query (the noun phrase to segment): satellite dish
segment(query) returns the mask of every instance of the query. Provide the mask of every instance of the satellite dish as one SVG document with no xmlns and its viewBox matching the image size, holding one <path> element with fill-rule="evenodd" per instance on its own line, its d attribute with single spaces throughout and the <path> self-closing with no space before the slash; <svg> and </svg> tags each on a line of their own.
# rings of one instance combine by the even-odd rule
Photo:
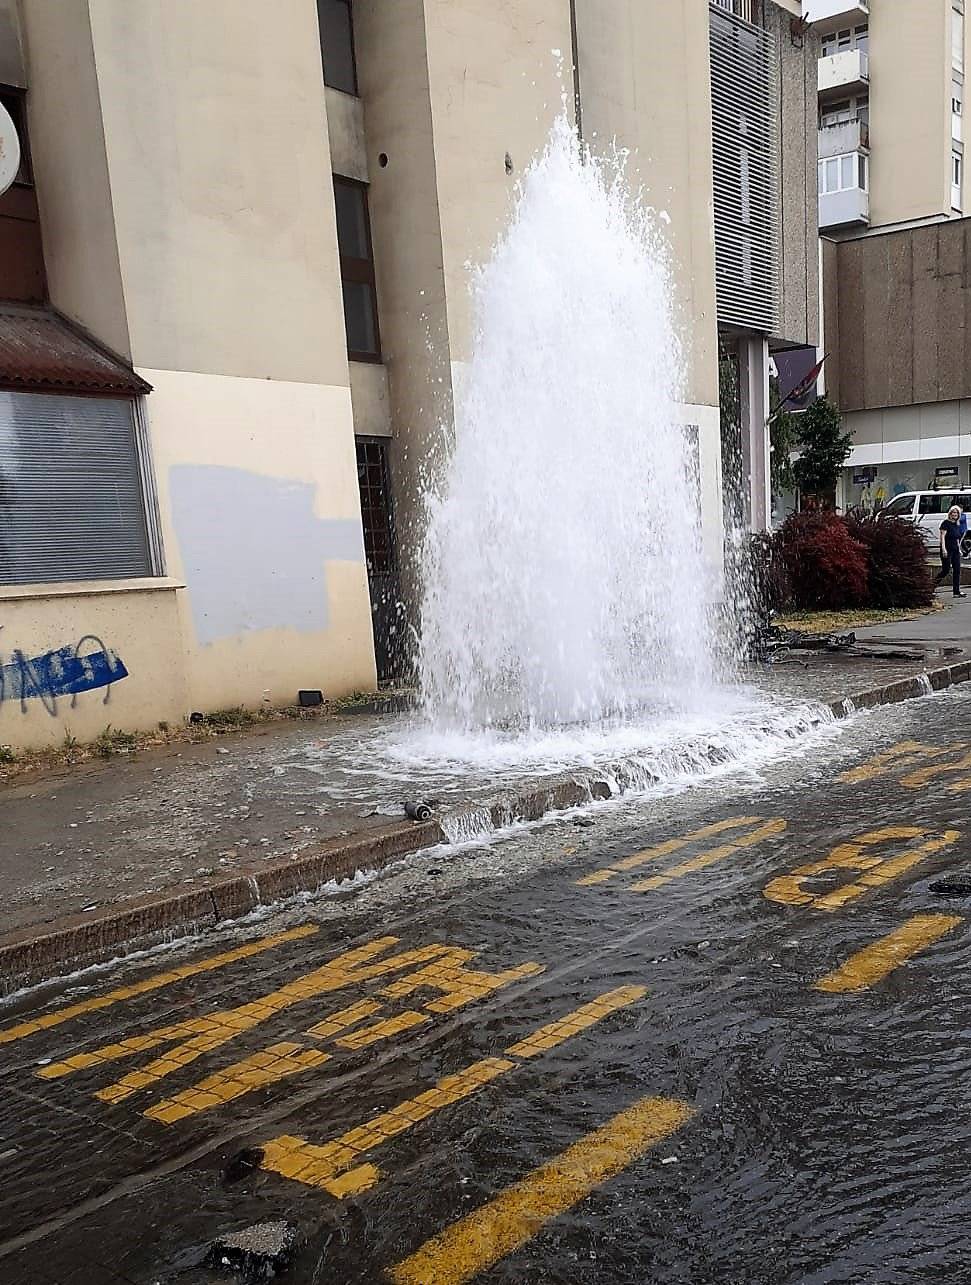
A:
<svg viewBox="0 0 971 1285">
<path fill-rule="evenodd" d="M 0 194 L 5 193 L 13 183 L 20 168 L 21 158 L 21 147 L 15 123 L 6 108 L 0 103 Z"/>
</svg>

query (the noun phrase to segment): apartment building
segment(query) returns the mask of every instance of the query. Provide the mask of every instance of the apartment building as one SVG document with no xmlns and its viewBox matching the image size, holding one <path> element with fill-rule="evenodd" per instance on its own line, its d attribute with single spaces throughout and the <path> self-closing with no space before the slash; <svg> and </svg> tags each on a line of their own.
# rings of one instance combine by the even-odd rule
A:
<svg viewBox="0 0 971 1285">
<path fill-rule="evenodd" d="M 24 747 L 183 720 L 192 711 L 293 702 L 299 690 L 338 696 L 400 671 L 419 625 L 414 554 L 421 537 L 421 483 L 441 461 L 442 426 L 461 418 L 462 371 L 471 354 L 470 271 L 488 255 L 514 204 L 516 185 L 562 110 L 571 112 L 589 148 L 628 148 L 633 186 L 667 218 L 688 368 L 684 418 L 696 430 L 707 556 L 716 572 L 722 551 L 719 347 L 738 363 L 744 463 L 738 478 L 752 525 L 766 523 L 765 409 L 769 349 L 816 342 L 815 195 L 805 119 L 815 116 L 815 47 L 799 18 L 799 0 L 665 0 L 319 0 L 0 0 L 0 96 L 20 134 L 25 167 L 0 204 L 0 742 Z"/>
<path fill-rule="evenodd" d="M 815 196 L 816 40 L 802 17 L 800 4 L 762 3 L 757 0 L 719 0 L 710 9 L 714 224 L 721 379 L 724 491 L 728 521 L 757 530 L 768 528 L 773 520 L 768 431 L 770 370 L 815 348 L 819 331 L 816 200 Z"/>
<path fill-rule="evenodd" d="M 919 219 L 957 217 L 966 211 L 968 194 L 964 160 L 964 80 L 968 44 L 963 0 L 860 0 L 807 0 L 807 15 L 820 39 L 818 74 L 819 112 L 818 157 L 819 225 L 822 234 L 838 238 L 865 230 Z"/>
<path fill-rule="evenodd" d="M 964 150 L 965 76 L 968 54 L 965 0 L 859 0 L 807 0 L 807 15 L 820 39 L 818 165 L 819 223 L 822 240 L 826 364 L 822 383 L 845 414 L 855 445 L 837 493 L 838 506 L 879 507 L 901 491 L 968 481 L 969 429 L 964 383 L 955 353 L 957 314 L 935 302 L 954 299 L 952 272 L 966 272 L 963 223 L 950 232 L 941 225 L 960 221 L 971 209 Z"/>
</svg>

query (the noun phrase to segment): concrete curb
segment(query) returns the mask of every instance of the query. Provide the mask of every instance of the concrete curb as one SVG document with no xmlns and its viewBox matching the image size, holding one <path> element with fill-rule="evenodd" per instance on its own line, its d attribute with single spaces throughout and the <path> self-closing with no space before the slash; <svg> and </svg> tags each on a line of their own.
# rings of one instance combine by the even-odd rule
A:
<svg viewBox="0 0 971 1285">
<path fill-rule="evenodd" d="M 419 823 L 405 822 L 377 828 L 351 839 L 332 840 L 289 858 L 242 870 L 231 879 L 215 880 L 192 889 L 146 896 L 100 916 L 76 915 L 0 937 L 0 996 L 38 982 L 168 940 L 201 933 L 302 892 L 314 893 L 331 881 L 352 877 L 357 871 L 382 869 L 403 857 L 428 847 L 517 822 L 536 821 L 551 813 L 612 796 L 609 780 L 592 773 L 583 783 L 569 776 L 556 777 L 538 788 L 453 811 L 440 819 Z M 971 680 L 971 661 L 931 670 L 830 703 L 829 707 L 838 719 L 861 709 L 911 699 Z"/>
<path fill-rule="evenodd" d="M 839 701 L 830 703 L 829 707 L 837 718 L 847 717 L 857 710 L 886 704 L 899 702 L 930 694 L 967 681 L 971 678 L 971 662 L 963 662 L 928 671 L 876 688 L 852 695 Z"/>
</svg>

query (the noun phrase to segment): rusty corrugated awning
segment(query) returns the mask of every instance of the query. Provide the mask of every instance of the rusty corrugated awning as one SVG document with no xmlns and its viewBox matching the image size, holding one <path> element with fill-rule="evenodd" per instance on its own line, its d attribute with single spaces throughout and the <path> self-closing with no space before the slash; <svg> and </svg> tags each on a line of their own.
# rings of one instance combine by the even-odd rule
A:
<svg viewBox="0 0 971 1285">
<path fill-rule="evenodd" d="M 150 392 L 152 387 L 127 364 L 52 309 L 0 303 L 0 389 L 8 390 L 130 397 Z"/>
</svg>

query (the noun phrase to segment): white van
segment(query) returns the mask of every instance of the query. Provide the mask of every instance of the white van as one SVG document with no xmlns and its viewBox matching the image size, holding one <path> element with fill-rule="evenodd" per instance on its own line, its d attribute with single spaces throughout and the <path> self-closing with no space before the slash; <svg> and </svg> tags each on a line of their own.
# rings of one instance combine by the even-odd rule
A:
<svg viewBox="0 0 971 1285">
<path fill-rule="evenodd" d="M 955 504 L 968 515 L 968 524 L 971 528 L 971 487 L 948 490 L 930 490 L 904 493 L 893 498 L 879 513 L 879 517 L 893 516 L 912 520 L 920 532 L 930 552 L 937 553 L 940 547 L 940 527 L 949 509 Z M 971 531 L 964 536 L 962 543 L 962 558 L 971 558 Z"/>
</svg>

